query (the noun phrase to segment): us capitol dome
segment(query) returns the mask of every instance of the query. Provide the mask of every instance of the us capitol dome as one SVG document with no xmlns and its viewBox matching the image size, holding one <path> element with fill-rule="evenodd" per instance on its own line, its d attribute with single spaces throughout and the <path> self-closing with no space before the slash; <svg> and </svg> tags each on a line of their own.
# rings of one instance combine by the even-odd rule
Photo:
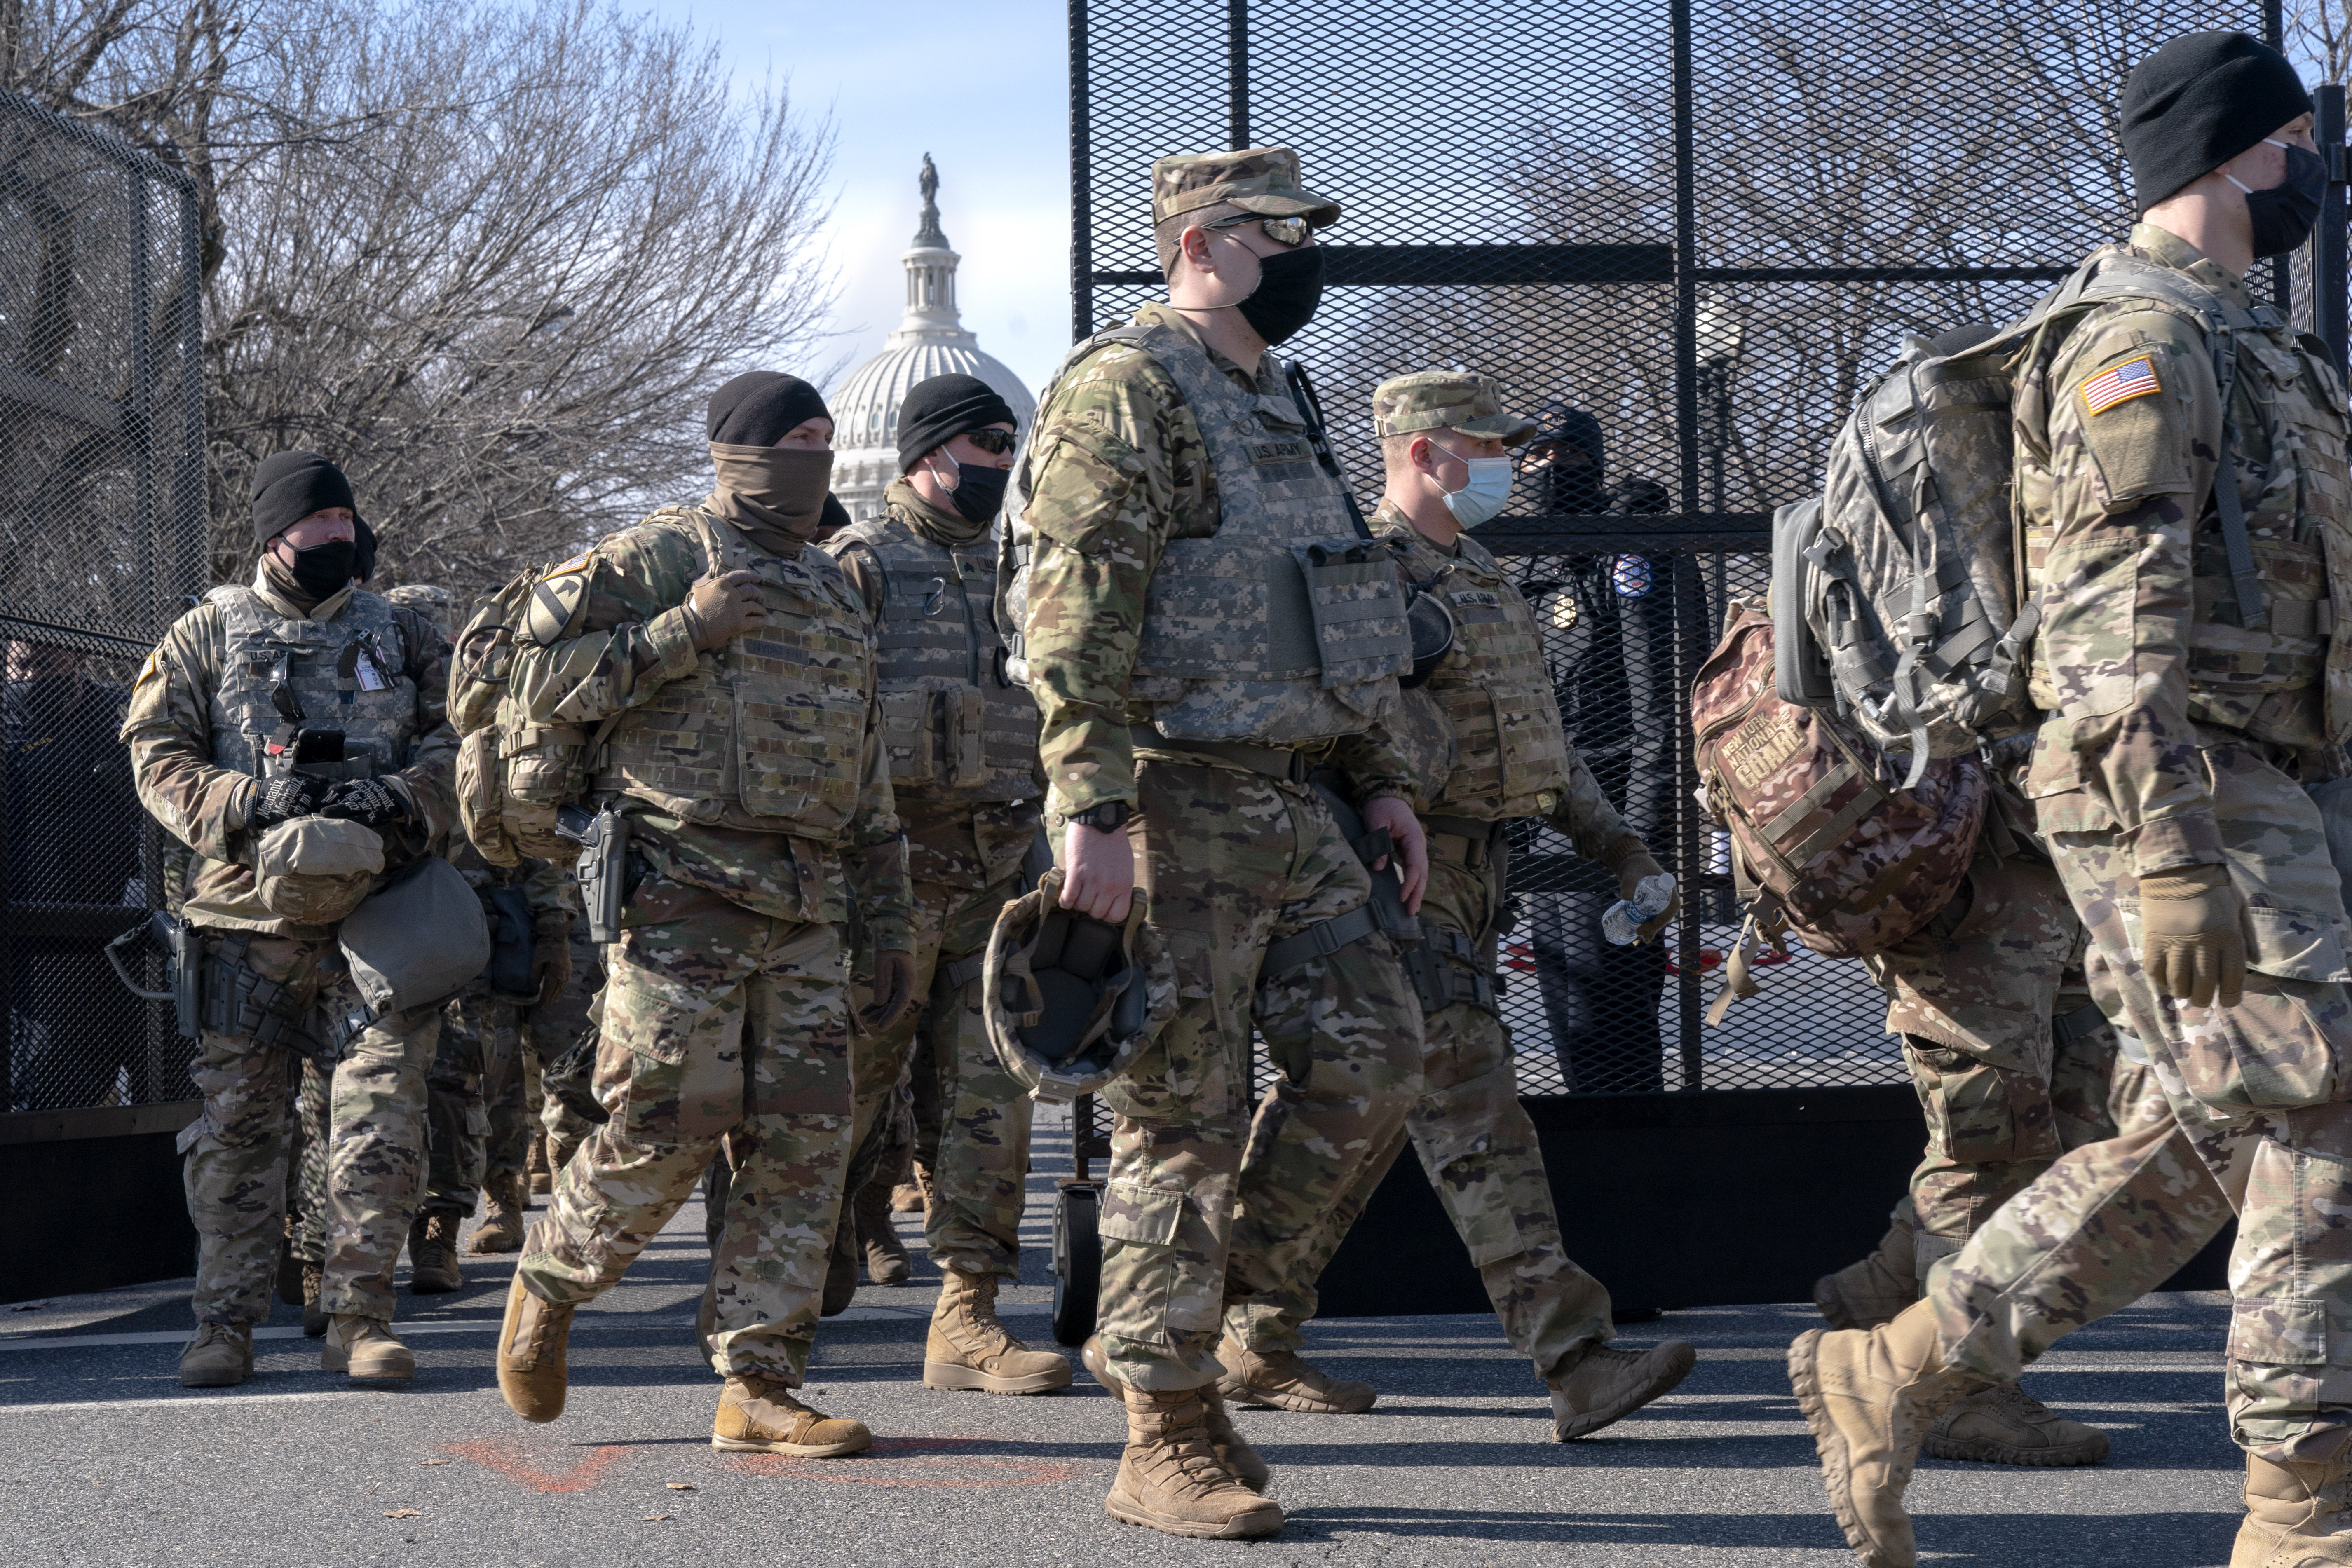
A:
<svg viewBox="0 0 2352 1568">
<path fill-rule="evenodd" d="M 924 198 L 919 230 L 902 258 L 907 276 L 906 309 L 898 330 L 887 336 L 883 351 L 856 368 L 827 400 L 836 424 L 833 491 L 856 521 L 879 514 L 885 488 L 898 476 L 897 426 L 900 405 L 911 386 L 933 376 L 959 373 L 981 379 L 1006 399 L 1024 435 L 1036 408 L 1034 397 L 1011 369 L 979 348 L 975 335 L 961 326 L 954 290 L 959 258 L 941 230 L 936 198 L 938 176 L 929 155 L 925 155 L 919 184 Z"/>
</svg>

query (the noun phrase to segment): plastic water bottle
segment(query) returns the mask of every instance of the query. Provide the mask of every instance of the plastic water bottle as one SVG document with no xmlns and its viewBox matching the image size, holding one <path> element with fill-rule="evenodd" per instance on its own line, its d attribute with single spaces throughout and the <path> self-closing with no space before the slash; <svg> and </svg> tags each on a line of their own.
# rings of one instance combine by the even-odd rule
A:
<svg viewBox="0 0 2352 1568">
<path fill-rule="evenodd" d="M 1637 940 L 1639 927 L 1663 913 L 1672 903 L 1677 884 L 1672 873 L 1662 873 L 1642 879 L 1631 899 L 1622 900 L 1606 910 L 1601 918 L 1602 934 L 1613 945 L 1633 945 Z"/>
</svg>

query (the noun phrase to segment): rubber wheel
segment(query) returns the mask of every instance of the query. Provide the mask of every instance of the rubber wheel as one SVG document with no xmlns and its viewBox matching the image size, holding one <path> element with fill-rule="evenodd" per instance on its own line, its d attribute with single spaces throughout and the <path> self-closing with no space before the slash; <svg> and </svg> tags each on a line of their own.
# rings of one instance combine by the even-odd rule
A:
<svg viewBox="0 0 2352 1568">
<path fill-rule="evenodd" d="M 1058 1190 L 1055 1213 L 1053 1266 L 1055 1279 L 1051 1324 L 1055 1342 L 1066 1347 L 1081 1344 L 1095 1330 L 1101 1275 L 1101 1252 L 1098 1229 L 1099 1189 L 1090 1185 L 1069 1185 Z"/>
</svg>

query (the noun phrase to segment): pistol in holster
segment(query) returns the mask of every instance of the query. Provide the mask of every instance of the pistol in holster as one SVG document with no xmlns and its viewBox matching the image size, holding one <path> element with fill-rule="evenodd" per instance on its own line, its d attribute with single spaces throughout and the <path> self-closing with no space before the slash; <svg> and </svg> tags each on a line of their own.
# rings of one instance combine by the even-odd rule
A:
<svg viewBox="0 0 2352 1568">
<path fill-rule="evenodd" d="M 618 812 L 616 801 L 607 799 L 593 814 L 580 806 L 567 805 L 558 809 L 557 832 L 583 847 L 575 867 L 584 908 L 588 939 L 594 943 L 608 944 L 620 940 L 623 907 L 629 890 L 627 820 Z"/>
<path fill-rule="evenodd" d="M 106 956 L 123 984 L 142 999 L 173 1002 L 176 1027 L 184 1037 L 193 1041 L 200 1038 L 202 965 L 195 930 L 184 917 L 160 910 L 106 944 Z M 165 956 L 166 988 L 160 990 L 148 989 L 134 980 L 125 961 L 125 950 L 144 936 Z"/>
</svg>

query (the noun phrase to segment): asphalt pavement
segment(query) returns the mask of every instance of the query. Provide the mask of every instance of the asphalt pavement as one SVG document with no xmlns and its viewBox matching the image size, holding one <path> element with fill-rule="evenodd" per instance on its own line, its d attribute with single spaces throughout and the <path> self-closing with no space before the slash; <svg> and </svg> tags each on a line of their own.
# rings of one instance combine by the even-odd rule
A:
<svg viewBox="0 0 2352 1568">
<path fill-rule="evenodd" d="M 1591 1439 L 1553 1444 L 1542 1389 L 1486 1317 L 1357 1318 L 1312 1325 L 1308 1353 L 1328 1370 L 1380 1386 L 1375 1410 L 1346 1418 L 1244 1411 L 1237 1419 L 1271 1464 L 1288 1527 L 1264 1543 L 1188 1542 L 1127 1526 L 1100 1511 L 1124 1436 L 1120 1408 L 1081 1371 L 1073 1388 L 1030 1399 L 928 1392 L 919 1384 L 924 1328 L 938 1273 L 920 1258 L 913 1287 L 862 1289 L 853 1310 L 824 1323 L 806 1397 L 829 1413 L 864 1419 L 878 1436 L 871 1454 L 826 1461 L 719 1453 L 707 1445 L 717 1387 L 689 1342 L 706 1258 L 699 1205 L 688 1205 L 619 1287 L 575 1320 L 568 1414 L 544 1428 L 515 1420 L 496 1394 L 490 1350 L 513 1258 L 467 1258 L 464 1292 L 410 1299 L 403 1268 L 400 1328 L 421 1362 L 412 1386 L 374 1389 L 320 1371 L 318 1348 L 284 1307 L 257 1343 L 257 1377 L 236 1391 L 181 1391 L 173 1368 L 188 1323 L 185 1280 L 0 1311 L 0 1484 L 9 1505 L 0 1563 L 472 1564 L 639 1568 L 651 1564 L 1849 1564 L 1782 1369 L 1787 1341 L 1818 1320 L 1797 1305 L 1678 1311 L 1625 1332 L 1627 1344 L 1680 1336 L 1699 1346 L 1698 1368 L 1676 1393 Z M 2225 1298 L 2158 1295 L 2065 1342 L 2028 1379 L 2047 1403 L 2111 1430 L 2115 1455 L 2103 1467 L 2047 1472 L 1925 1460 L 1912 1491 L 1927 1562 L 1975 1564 L 2128 1563 L 2138 1568 L 2203 1568 L 2227 1562 L 2242 1469 L 2221 1413 Z M 1047 1343 L 1049 1173 L 1066 1170 L 1066 1141 L 1042 1128 L 1022 1285 L 1004 1293 L 1006 1322 L 1035 1344 Z"/>
</svg>

